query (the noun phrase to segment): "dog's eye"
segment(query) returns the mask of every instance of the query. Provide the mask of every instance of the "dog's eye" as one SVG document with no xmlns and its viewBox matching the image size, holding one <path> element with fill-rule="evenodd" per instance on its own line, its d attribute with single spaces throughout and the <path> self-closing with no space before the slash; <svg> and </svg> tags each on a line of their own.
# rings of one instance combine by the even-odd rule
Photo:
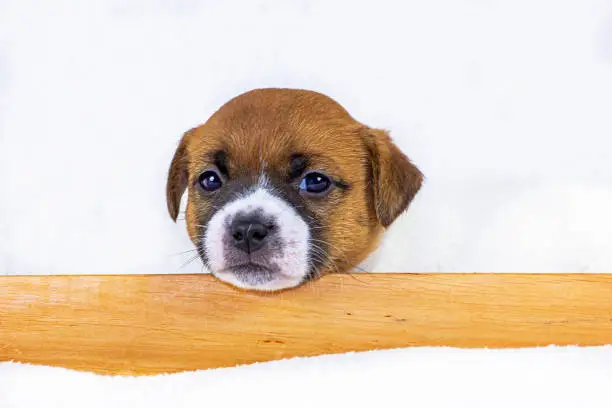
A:
<svg viewBox="0 0 612 408">
<path fill-rule="evenodd" d="M 207 170 L 200 175 L 199 179 L 199 183 L 203 190 L 210 192 L 214 191 L 222 187 L 222 181 L 220 176 L 216 172 L 211 170 Z"/>
<path fill-rule="evenodd" d="M 310 194 L 317 195 L 321 195 L 327 192 L 330 188 L 332 184 L 329 178 L 325 175 L 321 173 L 316 172 L 312 172 L 304 176 L 301 181 L 299 186 L 300 190 Z"/>
</svg>

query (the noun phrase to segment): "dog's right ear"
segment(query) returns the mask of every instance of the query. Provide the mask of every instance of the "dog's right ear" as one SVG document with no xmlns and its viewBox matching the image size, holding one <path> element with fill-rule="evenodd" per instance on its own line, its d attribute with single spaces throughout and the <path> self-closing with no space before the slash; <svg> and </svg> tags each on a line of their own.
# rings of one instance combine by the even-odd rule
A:
<svg viewBox="0 0 612 408">
<path fill-rule="evenodd" d="M 377 216 L 383 227 L 388 228 L 400 214 L 406 210 L 408 206 L 420 189 L 424 178 L 423 174 L 393 142 L 388 132 L 379 129 L 365 128 L 364 141 L 368 150 L 372 174 L 372 192 Z"/>
<path fill-rule="evenodd" d="M 181 199 L 187 187 L 188 179 L 188 156 L 186 146 L 187 139 L 193 130 L 191 130 L 184 134 L 179 144 L 172 160 L 168 174 L 166 189 L 167 207 L 171 218 L 176 222 L 179 212 Z"/>
</svg>

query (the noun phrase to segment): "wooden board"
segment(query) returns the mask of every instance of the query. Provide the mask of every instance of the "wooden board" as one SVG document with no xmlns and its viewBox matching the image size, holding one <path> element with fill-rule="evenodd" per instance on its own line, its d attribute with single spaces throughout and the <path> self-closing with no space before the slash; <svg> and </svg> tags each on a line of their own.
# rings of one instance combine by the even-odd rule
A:
<svg viewBox="0 0 612 408">
<path fill-rule="evenodd" d="M 516 347 L 559 345 L 600 345 L 612 343 L 612 275 L 438 274 L 361 274 L 329 276 L 318 282 L 285 293 L 268 295 L 237 291 L 205 275 L 0 277 L 0 361 L 12 360 L 106 373 L 148 374 L 220 367 L 292 357 L 409 346 Z"/>
</svg>

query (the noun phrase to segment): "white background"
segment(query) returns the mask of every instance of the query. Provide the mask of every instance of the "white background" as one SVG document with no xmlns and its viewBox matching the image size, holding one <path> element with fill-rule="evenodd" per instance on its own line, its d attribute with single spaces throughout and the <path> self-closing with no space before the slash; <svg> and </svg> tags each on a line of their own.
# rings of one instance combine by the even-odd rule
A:
<svg viewBox="0 0 612 408">
<path fill-rule="evenodd" d="M 418 347 L 293 359 L 221 369 L 205 370 L 167 375 L 128 377 L 97 376 L 90 373 L 40 366 L 30 366 L 0 362 L 0 382 L 6 385 L 4 393 L 0 391 L 0 405 L 4 408 L 87 408 L 246 407 L 284 408 L 343 407 L 493 408 L 609 408 L 612 404 L 612 395 L 609 390 L 612 382 L 612 346 L 599 347 L 551 347 L 531 349 L 486 350 Z"/>
<path fill-rule="evenodd" d="M 218 107 L 236 94 L 256 87 L 273 86 L 311 88 L 338 99 L 360 122 L 390 130 L 397 143 L 427 175 L 427 182 L 410 210 L 390 231 L 375 271 L 612 272 L 612 3 L 608 1 L 334 1 L 222 1 L 157 0 L 57 1 L 0 0 L 0 274 L 71 273 L 164 273 L 200 271 L 197 261 L 179 270 L 190 254 L 175 255 L 192 248 L 182 221 L 175 226 L 165 212 L 165 177 L 170 159 L 182 132 L 204 121 Z"/>
</svg>

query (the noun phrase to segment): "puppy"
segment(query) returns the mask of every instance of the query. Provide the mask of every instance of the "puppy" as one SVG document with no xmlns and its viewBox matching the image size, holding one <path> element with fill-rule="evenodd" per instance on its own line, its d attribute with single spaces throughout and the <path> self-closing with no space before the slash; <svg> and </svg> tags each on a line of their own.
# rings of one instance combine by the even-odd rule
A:
<svg viewBox="0 0 612 408">
<path fill-rule="evenodd" d="M 387 132 L 367 127 L 352 118 L 345 109 L 329 97 L 312 91 L 289 89 L 257 89 L 235 97 L 213 114 L 206 123 L 187 132 L 182 138 L 170 166 L 167 183 L 167 204 L 170 215 L 176 222 L 182 195 L 188 190 L 186 214 L 187 230 L 204 264 L 218 279 L 240 288 L 267 291 L 287 289 L 328 273 L 349 271 L 366 259 L 377 246 L 382 233 L 408 206 L 421 187 L 423 175 L 393 143 Z"/>
</svg>

